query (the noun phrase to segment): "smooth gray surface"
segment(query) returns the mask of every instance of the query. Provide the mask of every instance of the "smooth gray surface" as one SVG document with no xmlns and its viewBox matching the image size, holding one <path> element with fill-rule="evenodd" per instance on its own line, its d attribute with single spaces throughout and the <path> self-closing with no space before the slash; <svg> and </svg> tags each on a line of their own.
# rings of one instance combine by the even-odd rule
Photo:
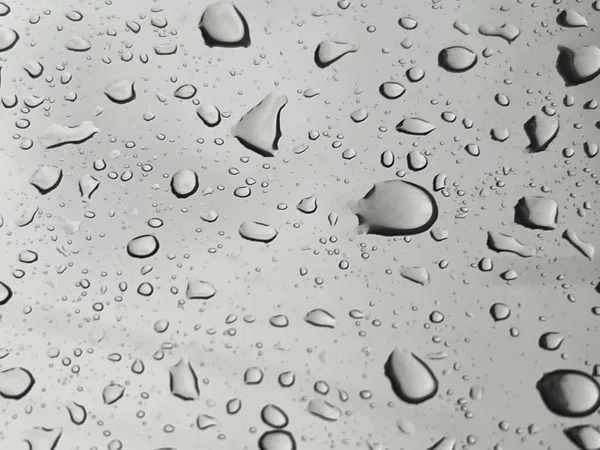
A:
<svg viewBox="0 0 600 450">
<path fill-rule="evenodd" d="M 1 399 L 1 449 L 44 449 L 256 449 L 260 435 L 271 428 L 261 418 L 261 408 L 270 403 L 284 411 L 299 449 L 427 449 L 445 436 L 456 441 L 456 449 L 576 448 L 562 432 L 566 427 L 597 422 L 597 414 L 578 419 L 558 416 L 546 407 L 535 385 L 546 372 L 566 368 L 591 374 L 598 360 L 599 268 L 562 236 L 567 228 L 597 248 L 599 156 L 590 159 L 584 151 L 584 142 L 600 142 L 599 110 L 583 107 L 600 95 L 600 77 L 568 88 L 556 68 L 559 46 L 599 45 L 600 6 L 591 2 L 351 1 L 345 10 L 334 1 L 236 1 L 251 33 L 249 47 L 207 47 L 198 25 L 209 1 L 68 1 L 7 2 L 12 11 L 0 19 L 2 29 L 15 29 L 21 39 L 1 55 L 1 96 L 18 95 L 16 108 L 0 107 L 0 243 L 0 280 L 11 288 L 14 296 L 1 307 L 1 371 L 21 366 L 32 374 L 36 383 L 21 400 Z M 448 239 L 437 242 L 428 230 L 410 237 L 367 234 L 352 211 L 374 184 L 395 179 L 416 183 L 430 191 L 440 211 L 433 227 L 448 230 Z M 274 91 L 288 98 L 280 114 L 281 136 L 275 157 L 265 157 L 243 146 L 231 131 L 247 112 Z M 406 403 L 395 394 L 383 368 L 395 347 L 414 353 L 431 369 L 440 385 L 436 395 L 419 404 Z M 559 205 L 556 230 L 534 230 L 515 223 L 514 207 L 523 196 L 547 196 Z M 524 124 L 545 107 L 554 107 L 561 129 L 545 151 L 531 154 Z M 90 120 L 100 130 L 85 142 L 46 149 L 43 137 L 51 125 L 74 126 Z M 474 67 L 457 74 L 438 66 L 439 52 L 460 45 L 478 54 Z M 321 69 L 315 62 L 315 48 L 326 39 L 346 42 L 359 49 Z M 508 234 L 536 252 L 529 258 L 489 249 L 487 231 Z M 417 226 L 428 218 L 410 216 L 414 203 L 398 194 L 378 209 L 381 215 L 410 214 L 394 224 Z M 44 196 L 28 182 L 41 164 L 62 168 L 61 184 Z M 189 384 L 171 394 L 169 374 L 182 357 L 198 377 L 199 396 Z M 170 178 L 181 169 L 195 170 L 199 189 L 185 199 L 173 195 Z M 140 260 L 127 254 L 130 239 L 153 233 L 161 245 L 155 255 Z M 134 81 L 135 99 L 115 104 L 104 93 L 109 84 L 122 80 Z M 410 116 L 435 124 L 435 130 L 422 136 L 399 133 L 395 126 Z M 514 42 L 478 33 L 478 27 L 508 24 L 521 30 Z M 217 290 L 210 300 L 186 298 L 188 280 L 205 280 Z M 587 19 L 587 28 L 560 27 L 556 18 L 563 9 L 573 9 Z M 209 128 L 196 114 L 197 105 L 215 105 L 222 114 L 221 124 Z M 303 317 L 318 307 L 335 317 L 335 328 L 311 325 Z M 237 230 L 248 220 L 266 224 L 278 231 L 271 243 L 272 229 L 249 229 L 259 241 L 244 239 Z M 378 87 L 386 81 L 398 81 L 407 90 L 399 99 L 385 99 Z M 540 335 L 558 331 L 565 339 L 554 352 L 539 347 Z M 322 407 L 325 400 L 343 412 L 337 420 L 327 421 L 308 410 Z M 416 266 L 427 269 L 430 283 L 422 286 L 400 275 Z M 90 174 L 101 183 L 88 200 L 80 194 L 79 181 Z M 123 398 L 107 406 L 102 391 L 112 383 L 125 387 Z M 411 171 L 406 155 L 415 149 L 427 156 L 427 168 Z M 85 406 L 88 418 L 79 426 L 68 413 L 69 401 Z M 497 302 L 509 305 L 511 317 L 495 323 L 489 309 Z M 93 47 L 85 52 L 69 51 L 66 44 L 73 36 L 87 39 Z M 255 366 L 265 374 L 259 384 L 245 384 L 244 373 Z M 174 91 L 188 83 L 198 89 L 192 100 L 174 97 Z M 213 415 L 218 425 L 202 430 L 196 425 L 198 414 Z M 413 66 L 426 71 L 423 80 L 411 83 L 404 73 Z M 314 195 L 318 209 L 304 214 L 296 204 Z M 295 384 L 284 389 L 277 380 L 283 371 L 295 372 Z M 501 143 L 490 138 L 491 128 L 508 129 L 511 137 Z M 33 61 L 44 66 L 42 75 L 34 79 L 23 68 Z M 155 45 L 177 44 L 176 54 L 157 55 Z M 446 191 L 433 191 L 433 179 L 447 173 Z M 21 263 L 18 255 L 27 249 L 38 254 L 36 262 Z M 127 98 L 126 82 L 111 90 L 115 99 Z M 486 272 L 477 267 L 482 257 L 492 258 L 493 270 Z M 350 115 L 363 107 L 369 116 L 358 124 Z M 44 100 L 31 110 L 24 103 L 31 94 Z M 461 52 L 453 67 L 467 67 L 471 61 Z M 20 216 L 36 212 L 32 223 L 18 227 Z M 152 296 L 139 295 L 138 286 L 151 283 Z M 146 368 L 140 375 L 130 369 L 138 358 Z M 583 64 L 600 69 L 600 60 L 589 56 Z M 84 17 L 76 23 L 65 16 L 74 9 Z M 473 157 L 464 147 L 476 143 L 481 155 Z M 518 276 L 508 283 L 501 275 L 512 268 Z M 159 217 L 165 224 L 154 230 L 146 222 Z M 331 386 L 326 396 L 318 392 L 318 380 Z M 259 137 L 274 138 L 269 121 Z M 134 20 L 142 27 L 136 35 L 125 22 Z M 501 107 L 496 94 L 506 94 L 511 104 Z M 440 117 L 449 110 L 457 116 L 452 124 Z M 468 25 L 468 36 L 453 26 L 456 21 Z M 351 147 L 357 154 L 352 160 L 341 157 Z M 97 159 L 107 162 L 104 171 L 93 168 Z M 237 188 L 249 185 L 251 194 L 245 198 Z M 0 391 L 12 383 L 0 374 Z M 321 94 L 308 99 L 306 89 L 318 89 Z M 327 217 L 333 213 L 339 216 L 333 227 Z"/>
</svg>

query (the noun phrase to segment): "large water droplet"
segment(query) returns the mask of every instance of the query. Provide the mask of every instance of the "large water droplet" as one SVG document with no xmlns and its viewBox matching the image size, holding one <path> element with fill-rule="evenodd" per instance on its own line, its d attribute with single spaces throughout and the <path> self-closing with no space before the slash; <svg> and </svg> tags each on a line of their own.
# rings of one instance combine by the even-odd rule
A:
<svg viewBox="0 0 600 450">
<path fill-rule="evenodd" d="M 174 195 L 179 198 L 187 198 L 194 194 L 199 189 L 199 181 L 196 172 L 190 169 L 181 169 L 172 176 L 171 183 L 171 189 Z"/>
<path fill-rule="evenodd" d="M 404 119 L 396 125 L 396 130 L 402 133 L 421 136 L 422 135 L 427 135 L 436 129 L 435 125 L 432 124 L 426 120 L 415 117 L 410 117 Z"/>
<path fill-rule="evenodd" d="M 557 370 L 546 374 L 537 382 L 536 386 L 544 402 L 550 411 L 558 415 L 568 417 L 583 417 L 591 414 L 599 408 L 600 404 L 600 386 L 596 380 L 586 373 L 574 370 Z"/>
<path fill-rule="evenodd" d="M 47 194 L 56 188 L 61 182 L 63 174 L 61 168 L 55 166 L 43 165 L 36 170 L 29 180 L 29 183 L 36 187 L 41 194 L 43 195 Z"/>
<path fill-rule="evenodd" d="M 489 230 L 487 244 L 489 248 L 497 252 L 508 252 L 516 254 L 522 257 L 532 257 L 537 253 L 536 248 L 532 246 L 526 246 L 521 243 L 511 236 L 491 230 Z"/>
<path fill-rule="evenodd" d="M 335 317 L 328 312 L 319 308 L 309 311 L 304 318 L 305 321 L 310 324 L 318 327 L 333 328 L 336 326 L 337 321 Z"/>
<path fill-rule="evenodd" d="M 342 413 L 340 409 L 334 405 L 322 399 L 314 399 L 309 402 L 307 409 L 312 414 L 328 421 L 334 421 L 338 420 Z"/>
<path fill-rule="evenodd" d="M 19 367 L 14 367 L 0 372 L 0 395 L 5 398 L 18 400 L 26 396 L 35 384 L 35 380 L 32 374 L 26 369 Z"/>
<path fill-rule="evenodd" d="M 364 229 L 371 234 L 379 234 L 388 236 L 417 234 L 428 230 L 437 221 L 438 211 L 437 205 L 432 195 L 424 188 L 416 184 L 399 180 L 392 180 L 376 183 L 364 198 L 352 205 L 353 212 L 357 215 L 360 227 Z"/>
<path fill-rule="evenodd" d="M 128 103 L 132 101 L 136 98 L 136 94 L 133 80 L 118 80 L 111 83 L 105 88 L 104 93 L 109 99 L 115 103 L 120 104 L 124 104 Z"/>
<path fill-rule="evenodd" d="M 248 240 L 267 243 L 272 241 L 276 238 L 278 233 L 276 229 L 270 225 L 258 222 L 250 221 L 244 221 L 241 225 L 238 231 L 240 235 L 244 238 Z"/>
<path fill-rule="evenodd" d="M 232 131 L 233 135 L 246 147 L 264 156 L 271 157 L 275 155 L 278 148 L 278 142 L 281 136 L 280 119 L 281 111 L 288 101 L 287 97 L 281 93 L 275 92 L 270 94 L 256 106 L 244 115 Z"/>
<path fill-rule="evenodd" d="M 526 196 L 521 198 L 515 207 L 515 222 L 524 226 L 535 229 L 552 230 L 557 228 L 558 210 L 558 204 L 552 199 L 539 196 Z"/>
<path fill-rule="evenodd" d="M 0 281 L 0 305 L 4 305 L 5 304 L 12 298 L 13 294 L 12 289 L 7 285 L 4 282 Z"/>
<path fill-rule="evenodd" d="M 84 406 L 75 402 L 69 402 L 67 405 L 67 410 L 69 414 L 71 421 L 76 425 L 82 425 L 85 421 L 87 417 L 87 412 Z"/>
<path fill-rule="evenodd" d="M 102 394 L 103 400 L 106 405 L 110 405 L 115 403 L 123 397 L 125 391 L 125 387 L 117 383 L 112 382 L 104 388 Z"/>
<path fill-rule="evenodd" d="M 546 150 L 549 145 L 557 135 L 560 127 L 558 118 L 548 116 L 544 115 L 536 114 L 529 119 L 524 125 L 524 129 L 530 141 L 530 144 L 527 148 L 529 152 L 535 153 Z"/>
<path fill-rule="evenodd" d="M 171 367 L 170 372 L 170 388 L 172 395 L 187 401 L 198 399 L 200 394 L 198 386 L 198 378 L 192 366 L 188 360 L 182 357 L 178 363 Z"/>
<path fill-rule="evenodd" d="M 360 49 L 358 45 L 345 42 L 333 41 L 322 41 L 316 49 L 314 58 L 315 62 L 319 68 L 325 68 L 337 61 L 347 54 L 356 52 Z"/>
<path fill-rule="evenodd" d="M 265 432 L 259 439 L 258 444 L 260 450 L 296 450 L 296 445 L 295 440 L 293 436 L 290 432 L 282 430 L 274 430 Z"/>
<path fill-rule="evenodd" d="M 215 287 L 210 283 L 206 281 L 196 279 L 188 280 L 186 291 L 186 295 L 188 299 L 193 299 L 206 300 L 211 298 L 215 295 L 217 291 Z"/>
<path fill-rule="evenodd" d="M 443 68 L 451 72 L 464 72 L 474 67 L 477 62 L 477 54 L 465 47 L 459 46 L 453 46 L 443 49 L 438 56 L 438 64 Z"/>
<path fill-rule="evenodd" d="M 78 52 L 84 52 L 90 50 L 92 46 L 91 42 L 81 37 L 77 36 L 73 36 L 68 40 L 66 44 L 66 48 L 71 51 Z"/>
<path fill-rule="evenodd" d="M 15 30 L 7 28 L 2 28 L 0 31 L 0 52 L 7 51 L 14 47 L 20 38 L 19 34 Z"/>
<path fill-rule="evenodd" d="M 515 25 L 509 24 L 504 24 L 499 26 L 487 24 L 482 24 L 484 25 L 480 25 L 478 30 L 480 34 L 487 36 L 492 36 L 499 37 L 504 39 L 510 43 L 514 41 L 520 34 L 520 30 Z"/>
<path fill-rule="evenodd" d="M 401 84 L 397 82 L 393 82 L 385 82 L 380 85 L 379 91 L 385 98 L 390 99 L 396 99 L 402 96 L 405 92 L 405 87 Z"/>
<path fill-rule="evenodd" d="M 415 404 L 421 403 L 431 398 L 437 393 L 438 387 L 438 381 L 429 367 L 419 358 L 414 354 L 408 351 L 397 348 L 395 348 L 390 355 L 385 365 L 385 374 L 390 381 L 394 391 L 399 398 L 404 401 Z"/>
<path fill-rule="evenodd" d="M 130 256 L 137 258 L 147 258 L 152 256 L 157 253 L 159 247 L 159 243 L 157 239 L 154 235 L 142 235 L 133 239 L 128 243 L 127 247 L 127 251 Z"/>
<path fill-rule="evenodd" d="M 262 408 L 261 413 L 261 417 L 264 422 L 268 425 L 274 428 L 283 428 L 287 426 L 289 422 L 288 416 L 282 409 L 277 406 L 273 404 L 267 404 Z"/>
<path fill-rule="evenodd" d="M 244 17 L 238 9 L 231 3 L 224 1 L 208 5 L 201 18 L 199 26 L 201 30 L 206 45 L 210 47 L 249 47 L 251 43 L 250 35 L 248 25 Z"/>
<path fill-rule="evenodd" d="M 600 73 L 600 48 L 592 45 L 572 47 L 558 46 L 559 54 L 557 60 L 556 66 L 559 73 L 563 78 L 567 86 L 573 86 L 582 84 L 590 81 L 596 78 Z"/>
<path fill-rule="evenodd" d="M 557 17 L 557 23 L 562 26 L 569 27 L 588 27 L 588 22 L 586 18 L 577 12 L 571 9 L 567 9 L 560 12 Z"/>
<path fill-rule="evenodd" d="M 600 430 L 596 427 L 589 425 L 581 425 L 568 428 L 564 430 L 566 436 L 581 450 L 600 450 Z"/>
</svg>

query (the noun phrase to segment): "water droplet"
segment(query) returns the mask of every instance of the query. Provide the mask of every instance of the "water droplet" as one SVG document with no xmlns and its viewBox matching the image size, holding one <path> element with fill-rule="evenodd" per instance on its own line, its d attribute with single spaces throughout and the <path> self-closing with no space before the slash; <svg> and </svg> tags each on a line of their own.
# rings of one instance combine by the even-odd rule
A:
<svg viewBox="0 0 600 450">
<path fill-rule="evenodd" d="M 545 404 L 550 411 L 560 416 L 569 417 L 583 417 L 592 414 L 600 405 L 600 386 L 597 381 L 586 373 L 574 370 L 557 370 L 552 372 L 547 373 L 537 382 L 536 386 Z"/>
<path fill-rule="evenodd" d="M 526 196 L 521 198 L 515 206 L 515 222 L 529 228 L 547 230 L 553 230 L 557 228 L 558 210 L 558 204 L 552 199 L 539 196 Z"/>
<path fill-rule="evenodd" d="M 396 130 L 399 132 L 412 135 L 419 135 L 417 136 L 427 135 L 436 129 L 434 125 L 425 120 L 415 117 L 410 117 L 404 119 L 396 125 Z"/>
<path fill-rule="evenodd" d="M 563 233 L 563 237 L 567 240 L 581 253 L 592 262 L 595 252 L 594 246 L 590 243 L 585 242 L 580 239 L 575 232 L 570 229 L 568 229 Z"/>
<path fill-rule="evenodd" d="M 188 360 L 182 357 L 179 362 L 170 368 L 170 389 L 172 395 L 186 401 L 197 400 L 200 394 L 198 386 L 198 381 L 197 376 L 192 366 Z"/>
<path fill-rule="evenodd" d="M 157 239 L 154 235 L 142 235 L 132 239 L 127 246 L 127 253 L 131 256 L 137 258 L 147 258 L 152 256 L 158 252 L 159 248 L 159 243 Z"/>
<path fill-rule="evenodd" d="M 7 28 L 2 28 L 0 31 L 0 52 L 8 51 L 16 45 L 20 38 L 19 34 L 15 30 Z"/>
<path fill-rule="evenodd" d="M 105 88 L 104 92 L 107 97 L 115 103 L 120 104 L 124 104 L 128 103 L 132 101 L 136 98 L 136 94 L 134 86 L 134 82 L 131 80 L 118 80 L 111 83 Z"/>
<path fill-rule="evenodd" d="M 557 23 L 562 26 L 569 27 L 588 27 L 588 22 L 586 18 L 577 12 L 571 9 L 567 9 L 560 12 L 557 17 Z"/>
<path fill-rule="evenodd" d="M 487 244 L 489 248 L 497 252 L 510 252 L 526 258 L 534 256 L 536 253 L 536 248 L 532 246 L 526 246 L 522 244 L 513 237 L 508 235 L 491 230 L 489 230 Z"/>
<path fill-rule="evenodd" d="M 3 398 L 18 400 L 26 396 L 30 391 L 36 382 L 32 374 L 26 369 L 19 367 L 14 367 L 0 372 L 0 396 L 5 397 Z"/>
<path fill-rule="evenodd" d="M 337 407 L 330 403 L 322 399 L 314 399 L 309 402 L 307 409 L 312 414 L 328 421 L 337 421 L 343 412 Z"/>
<path fill-rule="evenodd" d="M 559 122 L 558 118 L 548 117 L 550 116 L 536 114 L 529 119 L 524 125 L 525 131 L 530 141 L 530 144 L 527 148 L 529 152 L 536 153 L 546 150 L 549 145 L 557 135 L 559 130 Z"/>
<path fill-rule="evenodd" d="M 259 439 L 258 444 L 260 450 L 296 450 L 296 444 L 295 440 L 293 436 L 290 432 L 282 430 L 274 430 L 265 432 Z"/>
<path fill-rule="evenodd" d="M 414 354 L 405 350 L 395 348 L 390 355 L 385 365 L 385 374 L 390 381 L 393 389 L 397 396 L 402 400 L 409 403 L 416 404 L 421 403 L 433 397 L 437 393 L 438 387 L 438 381 L 429 367 L 420 359 Z"/>
<path fill-rule="evenodd" d="M 306 214 L 310 214 L 315 213 L 318 207 L 317 200 L 317 195 L 312 195 L 302 199 L 296 206 L 297 210 Z"/>
<path fill-rule="evenodd" d="M 437 205 L 432 195 L 424 188 L 416 184 L 399 180 L 392 180 L 376 183 L 366 195 L 352 206 L 353 212 L 357 215 L 360 227 L 368 233 L 388 236 L 417 234 L 428 230 L 437 221 L 438 211 Z"/>
<path fill-rule="evenodd" d="M 511 43 L 520 35 L 520 31 L 515 25 L 509 24 L 505 24 L 497 26 L 495 25 L 484 24 L 479 26 L 478 32 L 485 36 L 491 36 L 498 37 L 502 38 Z"/>
<path fill-rule="evenodd" d="M 110 405 L 113 404 L 123 397 L 125 390 L 124 386 L 113 382 L 106 386 L 103 390 L 102 394 L 103 400 L 106 405 Z"/>
<path fill-rule="evenodd" d="M 586 46 L 570 47 L 558 46 L 559 53 L 556 65 L 558 71 L 564 80 L 567 86 L 576 86 L 590 81 L 596 78 L 600 73 L 600 48 L 590 45 Z"/>
<path fill-rule="evenodd" d="M 276 229 L 270 225 L 258 222 L 250 221 L 244 221 L 241 225 L 238 231 L 241 236 L 247 240 L 268 243 L 272 241 L 277 237 L 278 233 Z"/>
<path fill-rule="evenodd" d="M 86 420 L 87 416 L 87 412 L 85 407 L 75 402 L 69 402 L 67 405 L 67 410 L 69 414 L 71 421 L 76 425 L 82 425 Z"/>
<path fill-rule="evenodd" d="M 310 324 L 319 327 L 331 328 L 335 328 L 337 321 L 335 317 L 328 312 L 322 309 L 318 308 L 319 309 L 314 309 L 307 313 L 303 320 Z"/>
<path fill-rule="evenodd" d="M 66 144 L 80 144 L 86 141 L 100 130 L 90 121 L 83 121 L 80 125 L 74 126 L 64 126 L 56 124 L 50 125 L 43 136 L 39 138 L 40 143 L 47 149 L 56 148 Z"/>
<path fill-rule="evenodd" d="M 250 367 L 245 371 L 244 376 L 244 382 L 249 385 L 253 385 L 260 384 L 264 377 L 263 371 L 257 367 Z"/>
<path fill-rule="evenodd" d="M 232 131 L 233 135 L 246 147 L 264 156 L 270 157 L 275 156 L 278 146 L 278 142 L 281 136 L 280 116 L 283 108 L 287 103 L 288 99 L 284 94 L 275 92 L 270 94 L 256 106 L 244 115 Z"/>
<path fill-rule="evenodd" d="M 407 266 L 403 266 L 400 271 L 400 275 L 404 278 L 414 282 L 423 286 L 429 284 L 430 280 L 430 276 L 428 272 L 425 268 L 417 266 L 413 267 Z"/>
<path fill-rule="evenodd" d="M 196 87 L 191 84 L 185 84 L 181 86 L 174 92 L 174 97 L 181 99 L 188 99 L 193 98 L 197 91 Z"/>
<path fill-rule="evenodd" d="M 337 41 L 322 41 L 316 49 L 314 58 L 315 62 L 319 68 L 325 68 L 339 60 L 347 54 L 356 52 L 360 49 L 358 45 L 350 43 Z"/>
<path fill-rule="evenodd" d="M 262 408 L 261 413 L 261 417 L 264 423 L 274 428 L 283 428 L 287 426 L 289 422 L 288 416 L 282 409 L 277 406 L 273 404 L 267 404 Z"/>
<path fill-rule="evenodd" d="M 205 430 L 213 427 L 217 425 L 218 423 L 216 419 L 212 416 L 205 414 L 199 414 L 197 418 L 196 423 L 197 427 L 201 430 Z"/>
<path fill-rule="evenodd" d="M 508 319 L 510 316 L 510 308 L 506 304 L 500 303 L 494 303 L 490 309 L 490 313 L 492 317 L 495 321 L 502 321 Z"/>
<path fill-rule="evenodd" d="M 546 350 L 553 351 L 557 350 L 561 345 L 564 340 L 564 336 L 557 332 L 548 332 L 541 335 L 539 339 L 538 343 L 541 348 Z"/>
<path fill-rule="evenodd" d="M 477 62 L 477 54 L 468 48 L 460 46 L 454 46 L 443 49 L 438 56 L 438 65 L 448 71 L 458 73 L 467 71 L 473 67 L 474 67 Z"/>
<path fill-rule="evenodd" d="M 391 82 L 385 82 L 380 85 L 379 90 L 382 96 L 388 99 L 396 99 L 401 97 L 406 91 L 404 86 L 398 82 L 394 82 L 390 81 Z"/>
<path fill-rule="evenodd" d="M 196 279 L 188 280 L 186 291 L 186 297 L 191 300 L 207 300 L 215 296 L 217 291 L 215 287 L 209 282 Z"/>
<path fill-rule="evenodd" d="M 221 114 L 219 109 L 215 106 L 207 104 L 203 104 L 197 107 L 196 112 L 197 116 L 201 119 L 206 126 L 210 127 L 214 127 L 220 124 L 221 120 Z"/>
<path fill-rule="evenodd" d="M 600 449 L 600 430 L 596 427 L 589 425 L 581 425 L 570 427 L 564 430 L 565 435 L 581 450 L 596 450 Z"/>
<path fill-rule="evenodd" d="M 30 184 L 37 188 L 42 195 L 46 195 L 56 188 L 61 182 L 63 174 L 61 168 L 55 166 L 41 165 L 33 174 L 29 180 Z"/>
<path fill-rule="evenodd" d="M 0 305 L 4 305 L 5 304 L 12 298 L 13 294 L 12 289 L 7 285 L 4 282 L 0 281 Z"/>
<path fill-rule="evenodd" d="M 225 1 L 221 1 L 210 5 L 204 10 L 199 24 L 205 43 L 209 47 L 249 47 L 251 43 L 249 29 L 246 20 L 240 11 L 231 3 Z"/>
<path fill-rule="evenodd" d="M 171 190 L 176 197 L 181 199 L 190 197 L 192 195 L 199 189 L 199 181 L 196 172 L 190 169 L 181 169 L 172 176 L 171 183 Z"/>
<path fill-rule="evenodd" d="M 77 36 L 72 36 L 66 43 L 66 48 L 71 51 L 78 52 L 86 52 L 92 48 L 91 42 L 81 37 Z"/>
</svg>

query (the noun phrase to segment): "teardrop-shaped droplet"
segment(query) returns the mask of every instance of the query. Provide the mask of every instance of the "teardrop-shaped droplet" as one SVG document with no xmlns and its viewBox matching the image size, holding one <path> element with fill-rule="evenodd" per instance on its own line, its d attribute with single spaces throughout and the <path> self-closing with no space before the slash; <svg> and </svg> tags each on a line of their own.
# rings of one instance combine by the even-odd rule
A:
<svg viewBox="0 0 600 450">
<path fill-rule="evenodd" d="M 429 367 L 413 353 L 396 348 L 391 353 L 385 365 L 385 373 L 392 385 L 393 390 L 400 399 L 409 403 L 417 404 L 425 401 L 431 398 L 437 393 L 438 387 L 438 381 Z"/>
<path fill-rule="evenodd" d="M 315 62 L 319 68 L 325 68 L 337 61 L 347 54 L 356 52 L 360 49 L 358 45 L 345 42 L 333 41 L 322 41 L 315 50 L 315 56 L 314 58 Z"/>
<path fill-rule="evenodd" d="M 438 65 L 448 71 L 458 73 L 467 71 L 473 67 L 474 67 L 477 62 L 477 54 L 468 48 L 460 46 L 454 46 L 443 49 L 438 56 Z"/>
<path fill-rule="evenodd" d="M 174 97 L 181 99 L 189 99 L 193 97 L 196 93 L 197 91 L 196 87 L 191 84 L 185 84 L 181 86 L 174 92 Z"/>
<path fill-rule="evenodd" d="M 557 17 L 557 23 L 562 26 L 574 28 L 579 27 L 587 27 L 588 23 L 587 19 L 578 12 L 571 9 L 567 9 L 560 12 Z"/>
<path fill-rule="evenodd" d="M 87 416 L 87 412 L 85 407 L 75 402 L 69 402 L 67 405 L 67 410 L 69 414 L 71 421 L 76 425 L 82 425 L 86 420 Z"/>
<path fill-rule="evenodd" d="M 137 258 L 147 258 L 152 256 L 157 253 L 159 247 L 159 243 L 157 239 L 154 235 L 142 235 L 133 239 L 128 243 L 127 247 L 127 251 L 130 256 Z"/>
<path fill-rule="evenodd" d="M 438 211 L 437 205 L 432 195 L 424 188 L 416 184 L 399 180 L 392 180 L 376 183 L 364 198 L 355 203 L 352 208 L 359 220 L 359 225 L 369 233 L 388 236 L 417 234 L 428 230 L 437 221 Z"/>
<path fill-rule="evenodd" d="M 221 115 L 220 111 L 216 106 L 207 104 L 203 104 L 197 107 L 196 112 L 197 116 L 209 127 L 214 127 L 220 124 L 221 120 Z"/>
<path fill-rule="evenodd" d="M 558 370 L 547 373 L 537 382 L 536 386 L 544 402 L 550 411 L 560 416 L 569 417 L 582 417 L 587 416 L 595 412 L 600 405 L 600 386 L 596 380 L 586 373 L 575 370 Z"/>
<path fill-rule="evenodd" d="M 232 3 L 225 1 L 221 1 L 210 5 L 204 10 L 199 25 L 206 45 L 210 47 L 249 47 L 251 43 L 249 28 L 245 18 L 239 10 Z"/>
<path fill-rule="evenodd" d="M 396 99 L 402 96 L 406 92 L 405 87 L 401 84 L 397 82 L 385 82 L 380 85 L 379 91 L 381 95 L 388 99 Z"/>
<path fill-rule="evenodd" d="M 565 429 L 564 431 L 566 436 L 581 450 L 600 450 L 600 430 L 596 427 L 589 425 L 580 425 Z"/>
<path fill-rule="evenodd" d="M 281 93 L 275 92 L 270 94 L 257 105 L 243 116 L 238 123 L 232 130 L 233 135 L 246 147 L 264 156 L 271 157 L 275 155 L 278 148 L 278 142 L 281 136 L 281 132 L 280 119 L 281 111 L 288 101 L 287 97 Z"/>
<path fill-rule="evenodd" d="M 551 351 L 557 350 L 561 345 L 564 340 L 564 336 L 560 333 L 556 332 L 548 332 L 541 335 L 538 342 L 540 348 Z"/>
<path fill-rule="evenodd" d="M 316 211 L 318 207 L 317 200 L 317 195 L 311 195 L 311 196 L 304 198 L 298 203 L 296 208 L 301 212 L 308 214 L 312 214 Z"/>
<path fill-rule="evenodd" d="M 335 328 L 337 321 L 333 315 L 326 311 L 319 308 L 309 311 L 304 318 L 305 321 L 310 324 L 318 327 Z"/>
</svg>

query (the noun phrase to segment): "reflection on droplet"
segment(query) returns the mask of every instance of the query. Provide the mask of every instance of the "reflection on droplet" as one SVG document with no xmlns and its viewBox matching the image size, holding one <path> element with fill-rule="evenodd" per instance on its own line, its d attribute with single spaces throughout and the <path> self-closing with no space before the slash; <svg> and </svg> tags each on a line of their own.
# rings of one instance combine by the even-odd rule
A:
<svg viewBox="0 0 600 450">
<path fill-rule="evenodd" d="M 356 52 L 360 49 L 358 45 L 345 42 L 333 41 L 322 41 L 316 49 L 314 58 L 315 62 L 319 68 L 325 68 L 337 61 L 347 54 Z"/>
<path fill-rule="evenodd" d="M 558 415 L 568 417 L 583 417 L 594 413 L 600 405 L 600 386 L 597 381 L 586 373 L 574 370 L 557 370 L 546 374 L 537 382 L 536 387 L 549 410 Z"/>
<path fill-rule="evenodd" d="M 417 234 L 428 230 L 437 221 L 438 211 L 437 205 L 432 195 L 424 188 L 416 184 L 399 180 L 392 180 L 376 183 L 373 187 L 363 198 L 351 206 L 359 221 L 359 227 L 368 233 L 388 236 Z"/>
<path fill-rule="evenodd" d="M 385 374 L 390 381 L 394 391 L 399 398 L 404 401 L 415 404 L 421 403 L 433 397 L 437 393 L 438 387 L 438 381 L 429 367 L 419 358 L 414 354 L 408 351 L 397 348 L 395 348 L 390 355 L 385 365 Z"/>
</svg>

